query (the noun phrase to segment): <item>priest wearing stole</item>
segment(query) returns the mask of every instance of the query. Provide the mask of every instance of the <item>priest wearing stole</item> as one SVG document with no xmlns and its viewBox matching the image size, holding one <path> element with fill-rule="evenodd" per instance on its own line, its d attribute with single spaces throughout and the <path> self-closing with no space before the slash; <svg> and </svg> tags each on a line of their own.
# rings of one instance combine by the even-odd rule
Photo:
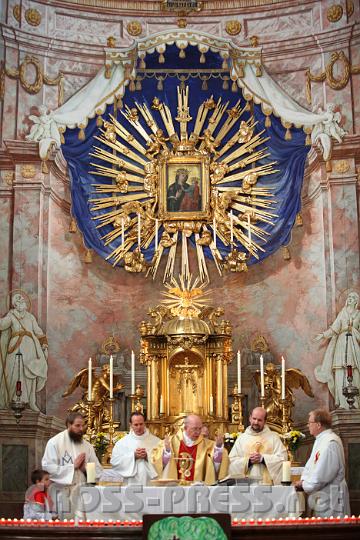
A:
<svg viewBox="0 0 360 540">
<path fill-rule="evenodd" d="M 55 501 L 57 514 L 62 518 L 70 519 L 75 517 L 75 514 L 82 517 L 79 490 L 80 486 L 87 482 L 86 471 L 86 466 L 89 462 L 94 464 L 96 478 L 100 478 L 102 474 L 102 469 L 91 444 L 83 439 L 84 427 L 84 423 L 83 416 L 77 412 L 72 412 L 68 414 L 66 421 L 66 429 L 53 437 L 47 443 L 42 461 L 42 468 L 49 472 L 52 483 L 50 487 L 51 497 Z"/>
<path fill-rule="evenodd" d="M 340 437 L 331 430 L 332 421 L 331 416 L 327 410 L 318 409 L 309 413 L 309 419 L 308 423 L 310 434 L 315 437 L 315 442 L 309 459 L 306 464 L 300 480 L 294 486 L 299 491 L 304 491 L 311 496 L 308 500 L 309 507 L 313 509 L 313 514 L 317 517 L 339 517 L 350 514 L 349 495 L 345 477 L 345 462 L 343 445 Z"/>
<path fill-rule="evenodd" d="M 159 475 L 163 479 L 180 479 L 188 481 L 199 481 L 210 485 L 223 478 L 227 475 L 228 463 L 228 456 L 223 444 L 223 436 L 217 435 L 215 442 L 206 438 L 201 434 L 202 428 L 202 421 L 200 417 L 196 415 L 188 415 L 184 421 L 184 429 L 170 437 L 165 437 L 164 441 L 154 449 L 152 456 L 152 461 Z M 185 458 L 184 460 L 185 468 L 181 469 L 181 458 Z"/>
<path fill-rule="evenodd" d="M 160 439 L 152 434 L 146 429 L 144 415 L 138 412 L 133 412 L 130 417 L 130 433 L 121 439 L 116 443 L 112 453 L 111 462 L 113 469 L 121 475 L 125 484 L 148 485 L 152 479 L 157 478 L 157 472 L 148 459 L 152 451 L 159 443 Z"/>
<path fill-rule="evenodd" d="M 247 477 L 251 479 L 256 480 L 260 483 L 271 485 L 281 484 L 282 476 L 282 463 L 287 460 L 287 452 L 278 434 L 270 430 L 266 423 L 266 410 L 260 407 L 256 407 L 252 412 L 249 419 L 250 423 L 245 432 L 238 437 L 229 455 L 230 460 L 229 475 L 236 478 L 243 478 Z"/>
</svg>

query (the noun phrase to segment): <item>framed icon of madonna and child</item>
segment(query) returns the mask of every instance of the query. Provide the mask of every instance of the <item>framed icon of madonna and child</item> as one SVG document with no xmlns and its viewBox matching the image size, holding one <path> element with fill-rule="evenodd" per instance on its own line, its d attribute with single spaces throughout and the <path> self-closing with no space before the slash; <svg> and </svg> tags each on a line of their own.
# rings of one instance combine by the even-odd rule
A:
<svg viewBox="0 0 360 540">
<path fill-rule="evenodd" d="M 173 220 L 196 220 L 209 218 L 210 209 L 209 204 L 209 173 L 207 160 L 202 156 L 173 157 L 160 165 L 160 186 L 159 209 L 159 216 L 162 219 Z"/>
</svg>

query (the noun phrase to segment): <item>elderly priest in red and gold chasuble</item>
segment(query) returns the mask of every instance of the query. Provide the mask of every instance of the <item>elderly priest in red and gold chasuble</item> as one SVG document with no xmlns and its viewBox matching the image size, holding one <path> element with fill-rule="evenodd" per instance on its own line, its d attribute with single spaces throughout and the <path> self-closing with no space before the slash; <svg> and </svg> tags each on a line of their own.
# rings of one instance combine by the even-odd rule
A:
<svg viewBox="0 0 360 540">
<path fill-rule="evenodd" d="M 204 438 L 201 434 L 202 424 L 201 418 L 196 415 L 190 415 L 184 419 L 184 431 L 180 430 L 174 435 L 170 437 L 165 437 L 164 441 L 157 446 L 153 451 L 151 460 L 161 479 L 179 479 L 189 481 L 201 481 L 210 485 L 223 478 L 227 475 L 228 465 L 228 454 L 223 444 L 223 437 L 218 435 L 215 441 Z"/>
</svg>

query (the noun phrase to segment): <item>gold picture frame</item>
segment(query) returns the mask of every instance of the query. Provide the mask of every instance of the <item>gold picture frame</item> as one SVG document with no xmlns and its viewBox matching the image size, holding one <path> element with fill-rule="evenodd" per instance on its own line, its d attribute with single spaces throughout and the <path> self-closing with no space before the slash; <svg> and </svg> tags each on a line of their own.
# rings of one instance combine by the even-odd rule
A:
<svg viewBox="0 0 360 540">
<path fill-rule="evenodd" d="M 209 160 L 207 156 L 182 156 L 169 158 L 160 163 L 160 183 L 159 206 L 159 217 L 163 220 L 208 220 L 210 217 L 210 201 Z"/>
</svg>

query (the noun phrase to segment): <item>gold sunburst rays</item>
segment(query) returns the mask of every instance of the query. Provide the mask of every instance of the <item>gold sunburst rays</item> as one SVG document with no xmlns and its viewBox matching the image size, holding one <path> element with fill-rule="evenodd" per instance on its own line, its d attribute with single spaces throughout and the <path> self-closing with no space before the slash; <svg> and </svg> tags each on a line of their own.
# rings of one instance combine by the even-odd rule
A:
<svg viewBox="0 0 360 540">
<path fill-rule="evenodd" d="M 164 299 L 160 302 L 170 308 L 172 314 L 176 316 L 191 318 L 198 317 L 202 309 L 208 305 L 210 296 L 212 292 L 210 289 L 206 290 L 207 282 L 201 282 L 199 276 L 193 281 L 192 275 L 185 276 L 181 273 L 178 281 L 173 277 L 167 282 L 165 282 L 166 291 L 162 292 Z"/>
<path fill-rule="evenodd" d="M 238 144 L 234 151 L 223 157 L 222 161 L 225 163 L 229 163 L 234 160 L 248 153 L 252 153 L 255 148 L 260 145 L 266 143 L 269 139 L 269 137 L 264 137 L 260 136 L 266 131 L 263 130 L 253 136 L 247 141 L 243 143 Z M 231 146 L 234 146 L 234 144 L 238 143 L 239 137 L 237 136 L 234 143 L 231 138 L 219 153 L 219 157 L 223 156 L 228 149 L 230 149 L 225 146 L 231 142 Z"/>
<path fill-rule="evenodd" d="M 221 96 L 216 100 L 212 94 L 195 111 L 191 110 L 189 87 L 177 88 L 177 113 L 173 117 L 168 106 L 155 96 L 151 105 L 135 102 L 133 109 L 127 106 L 121 111 L 122 121 L 111 116 L 96 138 L 105 148 L 96 145 L 91 155 L 99 161 L 91 163 L 91 173 L 107 179 L 107 183 L 96 182 L 92 183 L 93 195 L 89 200 L 92 212 L 102 212 L 93 216 L 97 229 L 112 226 L 113 230 L 107 230 L 101 237 L 105 246 L 111 246 L 111 251 L 107 258 L 114 266 L 125 262 L 125 269 L 132 272 L 145 272 L 155 278 L 162 258 L 167 257 L 163 282 L 173 279 L 176 258 L 180 256 L 182 273 L 185 277 L 190 275 L 188 243 L 191 236 L 195 242 L 200 281 L 210 281 L 205 256 L 211 254 L 220 275 L 227 269 L 228 249 L 243 261 L 251 256 L 259 259 L 259 252 L 265 252 L 270 233 L 262 228 L 261 224 L 273 225 L 276 215 L 273 211 L 276 201 L 273 192 L 276 188 L 272 185 L 266 186 L 266 177 L 277 172 L 275 160 L 260 165 L 259 160 L 272 157 L 264 145 L 268 139 L 264 130 L 255 132 L 257 123 L 253 115 L 243 116 L 248 109 L 239 100 L 229 108 L 229 102 L 222 103 Z M 167 194 L 178 170 L 185 172 L 192 188 L 189 205 L 194 197 L 194 187 L 197 181 L 199 201 L 206 200 L 207 207 L 195 212 L 164 210 L 167 206 Z M 141 250 L 149 250 L 152 261 L 147 264 Z M 188 131 L 190 120 L 195 117 L 192 134 Z M 265 178 L 260 187 L 256 184 L 260 177 Z M 132 126 L 131 134 L 126 127 L 127 122 Z M 241 263 L 242 270 L 247 269 L 246 262 Z M 209 246 L 209 253 L 203 250 Z M 237 247 L 245 251 L 237 252 Z"/>
<path fill-rule="evenodd" d="M 210 110 L 214 109 L 220 105 L 221 98 L 219 98 L 217 105 L 213 99 L 213 95 L 211 95 L 210 98 L 201 104 L 198 110 L 196 118 L 193 132 L 196 137 L 199 137 L 202 129 L 206 120 L 208 114 Z"/>
</svg>

